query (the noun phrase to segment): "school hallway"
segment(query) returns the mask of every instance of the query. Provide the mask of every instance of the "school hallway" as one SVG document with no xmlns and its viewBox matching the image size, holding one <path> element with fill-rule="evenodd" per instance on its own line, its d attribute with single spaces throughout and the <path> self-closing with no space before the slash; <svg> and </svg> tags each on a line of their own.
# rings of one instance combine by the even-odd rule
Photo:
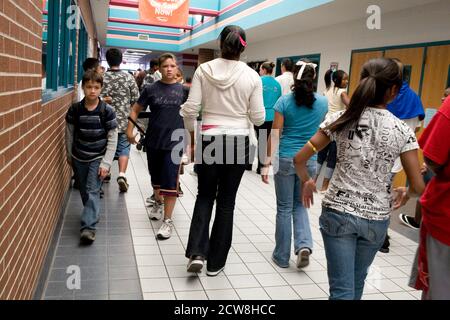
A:
<svg viewBox="0 0 450 320">
<path fill-rule="evenodd" d="M 105 299 L 156 300 L 255 300 L 328 299 L 328 288 L 325 253 L 318 225 L 321 205 L 318 198 L 309 213 L 314 243 L 314 247 L 309 266 L 300 271 L 295 266 L 295 256 L 291 256 L 290 269 L 280 269 L 271 260 L 274 243 L 276 203 L 273 181 L 267 187 L 254 172 L 246 172 L 238 193 L 236 204 L 232 245 L 224 272 L 215 277 L 207 277 L 204 270 L 198 275 L 185 272 L 188 260 L 184 256 L 195 199 L 197 183 L 195 176 L 191 175 L 192 165 L 185 166 L 185 173 L 181 178 L 181 184 L 184 194 L 177 202 L 173 218 L 176 230 L 169 240 L 159 241 L 154 237 L 162 221 L 149 221 L 145 200 L 151 193 L 145 154 L 133 148 L 127 176 L 130 185 L 129 192 L 120 194 L 115 179 L 117 172 L 117 164 L 113 164 L 113 175 L 110 183 L 104 185 L 105 196 L 102 200 L 102 206 L 96 241 L 89 247 L 79 245 L 79 222 L 82 205 L 78 190 L 71 189 L 65 212 L 59 227 L 57 238 L 53 239 L 54 252 L 47 257 L 48 272 L 41 280 L 35 299 L 56 300 L 82 299 L 87 300 Z M 417 246 L 416 242 L 391 229 L 391 245 L 389 254 L 378 253 L 368 276 L 363 299 L 388 300 L 419 300 L 422 293 L 407 286 L 412 263 Z M 80 289 L 71 290 L 67 283 L 73 272 L 70 266 L 78 266 L 80 271 Z M 397 224 L 398 217 L 393 213 L 391 224 Z M 406 227 L 396 225 L 402 232 Z"/>
</svg>

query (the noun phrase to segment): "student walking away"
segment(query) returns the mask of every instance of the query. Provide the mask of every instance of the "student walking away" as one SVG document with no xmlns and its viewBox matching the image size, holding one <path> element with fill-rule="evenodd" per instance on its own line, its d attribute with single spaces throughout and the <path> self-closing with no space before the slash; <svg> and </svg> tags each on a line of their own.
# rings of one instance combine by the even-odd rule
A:
<svg viewBox="0 0 450 320">
<path fill-rule="evenodd" d="M 410 216 L 406 214 L 402 213 L 399 214 L 399 218 L 402 223 L 407 226 L 413 229 L 418 230 L 420 227 L 422 211 L 420 201 L 417 201 L 415 211 L 415 216 Z M 422 167 L 422 174 L 424 177 L 424 181 L 426 186 L 433 176 L 433 171 L 429 170 L 425 163 L 424 163 Z M 450 88 L 447 88 L 444 93 L 444 94 L 442 98 L 442 103 L 444 102 L 446 98 L 450 95 Z"/>
<path fill-rule="evenodd" d="M 134 77 L 127 72 L 120 70 L 123 56 L 121 51 L 115 48 L 111 48 L 106 53 L 106 58 L 110 68 L 104 75 L 104 85 L 101 93 L 104 98 L 104 101 L 111 105 L 115 110 L 117 119 L 119 132 L 118 137 L 118 142 L 116 152 L 114 159 L 118 160 L 119 170 L 119 176 L 117 180 L 120 192 L 127 192 L 129 187 L 126 176 L 126 172 L 128 165 L 130 150 L 130 145 L 126 135 L 126 131 L 128 124 L 128 118 L 131 106 L 139 99 L 139 90 Z"/>
<path fill-rule="evenodd" d="M 158 59 L 152 59 L 150 62 L 150 68 L 147 72 L 147 74 L 145 78 L 144 79 L 144 86 L 158 81 L 161 80 L 162 76 L 160 71 L 159 70 L 159 63 Z"/>
<path fill-rule="evenodd" d="M 108 174 L 116 148 L 118 134 L 116 117 L 113 108 L 99 99 L 103 83 L 103 79 L 101 75 L 92 70 L 87 72 L 83 75 L 82 84 L 85 98 L 70 107 L 66 115 L 66 140 L 67 161 L 72 167 L 79 184 L 79 188 L 84 208 L 81 217 L 81 242 L 88 244 L 92 243 L 95 239 L 96 226 L 99 220 L 100 192 L 102 181 Z"/>
<path fill-rule="evenodd" d="M 147 162 L 156 201 L 148 215 L 151 220 L 161 220 L 164 211 L 163 223 L 157 233 L 157 238 L 162 240 L 171 238 L 174 227 L 172 217 L 178 194 L 179 173 L 183 149 L 174 150 L 184 143 L 184 123 L 180 113 L 180 106 L 187 100 L 187 94 L 184 88 L 176 79 L 177 63 L 174 55 L 167 53 L 159 56 L 159 66 L 162 76 L 161 80 L 146 86 L 137 103 L 133 107 L 129 117 L 135 121 L 145 106 L 149 106 L 151 111 L 146 136 Z M 130 143 L 135 143 L 135 137 L 133 133 L 134 126 L 131 120 L 128 125 L 127 134 Z M 173 138 L 177 137 L 177 133 L 182 132 L 181 141 Z M 158 203 L 164 202 L 163 206 Z"/>
<path fill-rule="evenodd" d="M 443 104 L 421 136 L 419 143 L 422 149 L 427 166 L 435 175 L 429 183 L 420 201 L 422 206 L 422 222 L 420 230 L 420 236 L 419 247 L 413 267 L 410 285 L 419 290 L 423 291 L 422 300 L 450 300 L 450 139 L 446 138 L 450 136 L 450 98 L 446 98 Z"/>
<path fill-rule="evenodd" d="M 265 62 L 260 67 L 259 73 L 261 76 L 263 88 L 263 98 L 266 115 L 265 121 L 263 125 L 258 127 L 255 126 L 256 136 L 258 140 L 258 163 L 257 174 L 261 174 L 261 169 L 266 160 L 261 157 L 261 153 L 266 151 L 267 141 L 270 135 L 275 114 L 274 106 L 282 94 L 281 86 L 272 75 L 275 64 L 272 62 Z"/>
<path fill-rule="evenodd" d="M 414 132 L 418 132 L 421 126 L 421 122 L 425 117 L 424 109 L 420 98 L 409 86 L 408 82 L 403 81 L 403 84 L 395 100 L 388 104 L 387 109 L 398 118 L 406 123 Z M 397 158 L 391 173 L 394 176 L 403 170 L 400 158 Z M 388 253 L 390 244 L 389 237 L 387 234 L 385 240 L 380 252 Z M 399 59 L 392 59 L 397 62 L 401 70 L 404 70 L 404 66 Z"/>
<path fill-rule="evenodd" d="M 363 67 L 360 83 L 352 97 L 347 110 L 333 115 L 326 119 L 316 134 L 295 157 L 295 165 L 299 176 L 304 183 L 302 193 L 304 207 L 309 208 L 313 202 L 313 193 L 317 191 L 315 181 L 311 179 L 307 169 L 307 162 L 316 152 L 321 150 L 332 141 L 336 141 L 337 145 L 338 162 L 328 190 L 322 202 L 322 213 L 319 220 L 327 261 L 327 269 L 330 288 L 330 299 L 357 300 L 361 299 L 368 270 L 384 241 L 390 221 L 390 213 L 405 203 L 404 193 L 417 196 L 423 192 L 424 184 L 421 176 L 417 150 L 418 144 L 414 132 L 403 122 L 390 113 L 386 108 L 388 103 L 394 100 L 402 84 L 402 71 L 394 60 L 382 58 L 368 61 Z M 393 193 L 391 169 L 399 155 L 410 183 L 409 189 L 400 188 Z"/>
<path fill-rule="evenodd" d="M 280 84 L 282 88 L 282 95 L 284 95 L 288 94 L 292 92 L 292 87 L 294 83 L 294 79 L 293 74 L 292 72 L 294 68 L 294 64 L 292 60 L 288 58 L 282 61 L 281 69 L 282 75 L 281 75 L 275 78 Z"/>
<path fill-rule="evenodd" d="M 347 93 L 347 89 L 349 78 L 346 72 L 341 70 L 334 71 L 332 70 L 328 70 L 325 75 L 326 90 L 324 94 L 328 101 L 328 112 L 327 117 L 337 112 L 345 111 L 348 106 L 350 100 Z M 330 143 L 330 144 L 318 153 L 317 162 L 317 170 L 315 180 L 316 184 L 324 164 L 326 161 L 326 167 L 322 184 L 321 193 L 325 192 L 327 190 L 336 165 L 337 149 L 335 141 Z"/>
<path fill-rule="evenodd" d="M 262 178 L 263 182 L 269 183 L 268 168 L 273 158 L 277 169 L 274 179 L 277 202 L 277 210 L 275 239 L 276 243 L 272 259 L 280 268 L 288 268 L 291 252 L 292 228 L 294 235 L 294 252 L 297 257 L 297 267 L 302 268 L 309 265 L 309 258 L 313 248 L 313 242 L 307 209 L 302 205 L 301 190 L 302 182 L 296 174 L 293 161 L 295 155 L 310 139 L 316 133 L 328 110 L 328 103 L 326 98 L 314 92 L 314 80 L 316 76 L 316 65 L 307 61 L 299 61 L 295 69 L 293 93 L 281 97 L 275 105 L 275 119 L 273 123 L 271 138 L 269 141 L 267 153 L 269 156 L 264 166 Z M 309 175 L 315 175 L 316 160 L 314 156 L 308 161 L 307 166 Z M 279 150 L 274 159 L 275 150 Z M 279 147 L 277 146 L 280 138 Z"/>
<path fill-rule="evenodd" d="M 207 275 L 216 276 L 224 269 L 232 241 L 233 219 L 236 196 L 242 177 L 249 162 L 249 122 L 258 126 L 263 125 L 265 118 L 261 80 L 258 73 L 239 60 L 247 45 L 245 31 L 237 26 L 226 26 L 219 35 L 220 41 L 221 57 L 200 66 L 195 72 L 188 100 L 182 107 L 181 112 L 187 129 L 193 137 L 196 120 L 202 107 L 202 124 L 201 137 L 196 150 L 196 163 L 198 163 L 198 192 L 190 228 L 188 243 L 185 256 L 190 260 L 187 267 L 188 272 L 200 272 L 207 259 Z M 216 212 L 211 234 L 209 236 L 209 226 L 214 202 L 216 202 Z"/>
</svg>

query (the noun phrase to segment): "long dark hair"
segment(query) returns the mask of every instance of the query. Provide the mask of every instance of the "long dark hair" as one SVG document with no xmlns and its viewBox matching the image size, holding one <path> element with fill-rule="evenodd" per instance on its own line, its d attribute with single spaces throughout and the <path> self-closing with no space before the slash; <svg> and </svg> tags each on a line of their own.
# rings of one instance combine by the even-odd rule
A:
<svg viewBox="0 0 450 320">
<path fill-rule="evenodd" d="M 349 127 L 353 127 L 357 125 L 366 107 L 375 107 L 387 103 L 387 92 L 395 86 L 398 90 L 402 85 L 402 71 L 393 59 L 381 58 L 371 60 L 364 64 L 361 74 L 361 80 L 350 101 L 349 107 L 339 119 L 327 128 L 333 132 L 339 132 Z"/>
<path fill-rule="evenodd" d="M 343 80 L 347 74 L 345 71 L 341 70 L 334 71 L 330 69 L 326 72 L 324 80 L 325 80 L 326 88 L 328 91 L 331 87 L 333 82 L 335 87 L 337 88 L 341 88 Z"/>
<path fill-rule="evenodd" d="M 220 40 L 220 46 L 222 58 L 230 60 L 239 60 L 240 56 L 244 51 L 246 47 L 246 36 L 245 32 L 241 27 L 233 25 L 229 25 L 224 28 L 219 36 Z"/>
<path fill-rule="evenodd" d="M 302 76 L 300 80 L 297 79 L 298 74 L 302 66 L 296 65 L 294 69 L 294 83 L 293 87 L 292 87 L 297 106 L 305 106 L 312 109 L 312 106 L 316 100 L 314 93 L 315 92 L 314 81 L 316 74 L 316 72 L 314 68 L 308 65 L 306 66 Z M 310 61 L 306 59 L 302 59 L 303 62 L 310 63 Z"/>
</svg>

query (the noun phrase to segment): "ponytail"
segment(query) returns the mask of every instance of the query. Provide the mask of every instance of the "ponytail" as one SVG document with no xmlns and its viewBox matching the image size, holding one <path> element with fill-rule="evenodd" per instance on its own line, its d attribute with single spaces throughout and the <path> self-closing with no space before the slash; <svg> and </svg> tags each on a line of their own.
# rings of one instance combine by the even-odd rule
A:
<svg viewBox="0 0 450 320">
<path fill-rule="evenodd" d="M 329 90 L 331 88 L 332 82 L 332 77 L 333 71 L 334 70 L 330 69 L 326 72 L 324 79 L 326 85 L 326 89 Z"/>
<path fill-rule="evenodd" d="M 386 98 L 387 92 L 395 86 L 398 90 L 402 84 L 402 71 L 394 60 L 384 58 L 369 60 L 363 67 L 361 75 L 361 80 L 350 101 L 349 107 L 339 119 L 327 128 L 332 132 L 340 132 L 345 129 L 355 127 L 358 125 L 361 116 L 367 107 L 376 107 L 387 103 Z"/>
<path fill-rule="evenodd" d="M 332 87 L 332 83 L 333 84 L 335 88 L 342 88 L 342 83 L 346 75 L 347 76 L 348 76 L 346 72 L 342 70 L 339 70 L 335 71 L 331 69 L 326 72 L 324 80 L 325 80 L 326 88 L 328 90 Z"/>
<path fill-rule="evenodd" d="M 315 94 L 314 80 L 316 75 L 316 72 L 314 68 L 308 65 L 306 66 L 302 75 L 301 79 L 296 79 L 302 67 L 301 65 L 296 65 L 294 72 L 294 79 L 293 92 L 296 102 L 297 106 L 305 106 L 311 108 L 315 101 L 316 101 Z M 308 63 L 309 61 L 305 60 L 301 60 Z"/>
<path fill-rule="evenodd" d="M 247 45 L 246 39 L 246 35 L 244 30 L 238 26 L 229 25 L 225 27 L 222 31 L 220 35 L 220 45 L 222 56 L 222 58 L 230 60 L 239 60 L 240 56 L 244 51 Z"/>
</svg>

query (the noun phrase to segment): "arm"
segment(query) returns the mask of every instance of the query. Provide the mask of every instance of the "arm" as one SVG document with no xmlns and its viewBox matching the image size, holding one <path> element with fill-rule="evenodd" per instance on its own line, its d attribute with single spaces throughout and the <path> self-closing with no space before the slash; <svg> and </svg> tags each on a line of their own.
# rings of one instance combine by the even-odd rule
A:
<svg viewBox="0 0 450 320">
<path fill-rule="evenodd" d="M 265 110 L 263 98 L 263 93 L 262 82 L 260 77 L 256 83 L 256 86 L 252 93 L 250 97 L 249 118 L 252 123 L 257 126 L 261 126 L 265 120 Z"/>
<path fill-rule="evenodd" d="M 315 182 L 313 178 L 309 176 L 307 168 L 307 163 L 310 158 L 316 153 L 323 149 L 331 142 L 330 138 L 326 135 L 324 131 L 320 130 L 310 139 L 310 143 L 308 143 L 298 152 L 294 158 L 294 162 L 297 174 L 303 183 L 302 200 L 305 208 L 310 208 L 311 204 L 314 204 L 313 193 L 317 192 Z"/>
<path fill-rule="evenodd" d="M 267 157 L 265 161 L 261 176 L 263 182 L 267 184 L 269 183 L 268 175 L 269 167 L 272 162 L 273 156 L 278 149 L 279 144 L 279 140 L 281 136 L 284 125 L 284 117 L 279 111 L 275 112 L 275 116 L 272 127 L 271 133 L 269 137 L 267 142 L 267 146 L 266 155 Z"/>
<path fill-rule="evenodd" d="M 195 123 L 201 109 L 202 98 L 201 77 L 201 69 L 199 68 L 195 73 L 193 79 L 188 98 L 186 102 L 181 106 L 180 114 L 183 118 L 185 127 L 189 132 L 194 132 L 195 128 Z"/>
<path fill-rule="evenodd" d="M 65 135 L 66 155 L 67 159 L 67 163 L 70 165 L 72 165 L 72 151 L 74 135 L 74 125 L 66 122 Z"/>
<path fill-rule="evenodd" d="M 420 165 L 418 157 L 417 148 L 403 153 L 400 156 L 402 164 L 407 176 L 409 183 L 409 188 L 404 187 L 395 189 L 397 193 L 394 202 L 394 210 L 395 210 L 406 204 L 410 197 L 420 197 L 424 190 L 425 186 L 422 175 L 420 169 Z"/>
<path fill-rule="evenodd" d="M 115 128 L 113 129 L 108 131 L 107 140 L 107 147 L 106 152 L 102 160 L 99 168 L 104 170 L 102 171 L 106 171 L 105 175 L 103 175 L 103 172 L 99 174 L 102 178 L 104 178 L 109 171 L 113 161 L 117 146 L 118 140 L 118 130 L 119 129 Z"/>
<path fill-rule="evenodd" d="M 349 95 L 345 92 L 344 91 L 341 95 L 341 99 L 342 101 L 345 105 L 348 110 L 348 108 L 350 103 L 350 99 Z"/>
<path fill-rule="evenodd" d="M 425 174 L 427 169 L 431 170 L 434 174 L 436 174 L 441 170 L 442 170 L 444 166 L 442 165 L 440 165 L 434 162 L 425 156 L 424 158 L 425 164 Z"/>
<path fill-rule="evenodd" d="M 135 121 L 136 122 L 138 118 L 139 113 L 144 109 L 144 107 L 138 103 L 136 103 L 132 106 L 131 111 L 129 117 Z M 135 144 L 136 143 L 135 139 L 136 135 L 133 135 L 134 124 L 130 121 L 128 121 L 128 125 L 126 133 L 127 135 L 128 140 L 131 144 Z"/>
</svg>

